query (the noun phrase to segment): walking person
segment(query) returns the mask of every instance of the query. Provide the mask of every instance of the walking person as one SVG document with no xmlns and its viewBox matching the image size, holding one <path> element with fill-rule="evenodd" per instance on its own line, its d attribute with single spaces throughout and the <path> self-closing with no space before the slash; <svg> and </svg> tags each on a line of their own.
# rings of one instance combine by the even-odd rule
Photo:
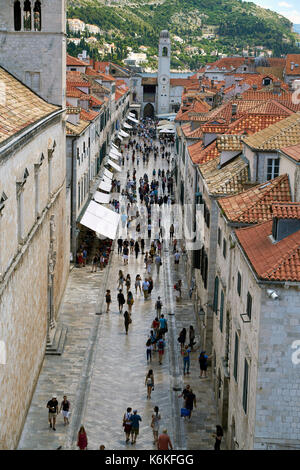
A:
<svg viewBox="0 0 300 470">
<path fill-rule="evenodd" d="M 178 339 L 179 344 L 180 342 L 181 352 L 182 354 L 182 350 L 183 351 L 186 339 L 186 328 L 183 328 L 180 333 Z"/>
<path fill-rule="evenodd" d="M 139 290 L 141 294 L 142 293 L 141 286 L 142 279 L 140 275 L 138 273 L 136 276 L 135 283 L 135 287 L 136 295 L 138 290 Z"/>
<path fill-rule="evenodd" d="M 124 316 L 124 323 L 126 335 L 128 334 L 128 330 L 129 324 L 133 323 L 132 322 L 130 313 L 126 310 L 123 316 Z"/>
<path fill-rule="evenodd" d="M 127 295 L 127 303 L 129 312 L 131 315 L 132 309 L 132 308 L 134 301 L 133 295 L 131 291 L 129 291 Z"/>
<path fill-rule="evenodd" d="M 208 358 L 209 358 L 206 353 L 206 351 L 201 351 L 198 360 L 199 360 L 200 370 L 200 378 L 207 378 L 207 374 Z"/>
<path fill-rule="evenodd" d="M 118 288 L 122 288 L 121 289 L 123 288 L 123 284 L 125 279 L 124 280 L 124 275 L 122 270 L 119 270 L 118 284 Z"/>
<path fill-rule="evenodd" d="M 183 371 L 185 376 L 185 373 L 189 374 L 190 362 L 190 356 L 191 350 L 189 346 L 187 345 L 186 345 L 182 352 L 183 358 Z"/>
<path fill-rule="evenodd" d="M 65 426 L 69 424 L 70 408 L 70 403 L 67 399 L 67 396 L 63 396 L 63 401 L 61 402 L 60 411 L 62 413 L 64 420 L 64 424 Z"/>
<path fill-rule="evenodd" d="M 154 376 L 153 371 L 154 370 L 150 369 L 147 374 L 145 380 L 145 385 L 147 388 L 147 399 L 151 399 L 151 393 L 153 389 L 154 391 Z"/>
<path fill-rule="evenodd" d="M 127 274 L 125 281 L 126 289 L 127 289 L 127 293 L 128 293 L 131 285 L 131 279 L 130 274 Z"/>
<path fill-rule="evenodd" d="M 163 304 L 162 304 L 160 296 L 159 295 L 155 305 L 156 313 L 158 318 L 162 317 L 161 316 L 161 312 Z"/>
<path fill-rule="evenodd" d="M 178 250 L 177 249 L 174 255 L 174 259 L 175 265 L 178 265 L 179 263 L 180 258 L 180 254 Z"/>
<path fill-rule="evenodd" d="M 157 271 L 157 275 L 159 276 L 160 268 L 162 264 L 161 257 L 158 252 L 155 258 L 155 263 Z"/>
<path fill-rule="evenodd" d="M 189 330 L 189 345 L 191 349 L 191 351 L 193 351 L 193 347 L 195 343 L 195 331 L 192 325 L 190 325 Z"/>
<path fill-rule="evenodd" d="M 56 431 L 55 425 L 56 423 L 56 418 L 58 414 L 58 403 L 56 395 L 53 395 L 51 400 L 49 400 L 47 404 L 48 412 L 48 416 L 50 427 L 51 428 L 55 431 Z"/>
<path fill-rule="evenodd" d="M 149 283 L 147 278 L 146 277 L 142 284 L 142 288 L 144 295 L 144 299 L 146 300 L 148 299 L 148 295 Z"/>
<path fill-rule="evenodd" d="M 99 260 L 99 258 L 97 254 L 95 254 L 93 258 L 92 265 L 92 271 L 90 272 L 97 272 L 97 268 Z"/>
<path fill-rule="evenodd" d="M 141 244 L 142 254 L 144 254 L 144 251 L 145 243 L 144 239 L 141 239 Z"/>
<path fill-rule="evenodd" d="M 164 429 L 162 434 L 158 437 L 157 445 L 157 449 L 160 450 L 172 450 L 173 448 L 172 443 L 168 434 L 168 433 L 167 429 Z"/>
<path fill-rule="evenodd" d="M 159 355 L 159 363 L 161 366 L 164 353 L 165 346 L 165 342 L 162 337 L 163 336 L 159 336 L 157 343 L 157 347 Z"/>
<path fill-rule="evenodd" d="M 149 359 L 150 363 L 152 360 L 152 343 L 151 338 L 148 338 L 147 342 L 146 343 L 146 353 L 147 363 Z"/>
<path fill-rule="evenodd" d="M 125 299 L 124 295 L 122 291 L 122 289 L 120 289 L 118 294 L 117 297 L 119 309 L 119 313 L 121 314 L 123 310 L 123 307 L 125 303 Z"/>
<path fill-rule="evenodd" d="M 220 449 L 222 439 L 223 435 L 223 430 L 221 426 L 220 425 L 216 425 L 216 434 L 214 434 L 211 436 L 215 438 L 214 450 L 215 450 L 219 451 Z"/>
<path fill-rule="evenodd" d="M 138 241 L 136 241 L 135 244 L 134 248 L 136 256 L 136 260 L 138 257 L 138 255 L 140 251 L 140 249 Z"/>
<path fill-rule="evenodd" d="M 110 310 L 111 296 L 110 290 L 107 290 L 106 293 L 106 297 L 105 295 L 107 307 L 106 312 L 107 314 Z"/>
<path fill-rule="evenodd" d="M 156 445 L 158 440 L 159 426 L 161 418 L 161 416 L 159 413 L 159 408 L 160 407 L 156 406 L 154 408 L 154 414 L 152 414 L 151 426 L 153 434 L 154 442 L 153 440 L 153 445 Z"/>
<path fill-rule="evenodd" d="M 161 314 L 161 316 L 159 320 L 160 325 L 160 329 L 159 331 L 160 335 L 164 336 L 165 334 L 168 330 L 167 320 L 165 319 L 163 314 Z"/>
<path fill-rule="evenodd" d="M 173 240 L 174 233 L 175 229 L 174 231 L 174 226 L 175 225 L 171 224 L 170 228 L 169 232 L 170 230 L 170 239 Z"/>
<path fill-rule="evenodd" d="M 196 397 L 191 388 L 190 388 L 187 394 L 186 393 L 185 403 L 185 407 L 189 412 L 189 419 L 191 419 L 193 409 L 194 405 L 196 408 Z"/>
<path fill-rule="evenodd" d="M 126 443 L 130 441 L 130 436 L 132 423 L 131 420 L 132 412 L 131 414 L 132 408 L 130 407 L 128 407 L 123 417 L 123 425 L 126 438 Z"/>
<path fill-rule="evenodd" d="M 133 414 L 131 417 L 131 443 L 132 445 L 136 443 L 136 439 L 139 434 L 139 422 L 143 421 L 142 420 L 141 416 L 137 414 L 137 410 L 135 410 L 134 409 Z"/>
<path fill-rule="evenodd" d="M 77 438 L 77 446 L 78 446 L 80 450 L 86 450 L 87 448 L 88 443 L 87 436 L 84 426 L 82 425 L 79 430 Z"/>
</svg>

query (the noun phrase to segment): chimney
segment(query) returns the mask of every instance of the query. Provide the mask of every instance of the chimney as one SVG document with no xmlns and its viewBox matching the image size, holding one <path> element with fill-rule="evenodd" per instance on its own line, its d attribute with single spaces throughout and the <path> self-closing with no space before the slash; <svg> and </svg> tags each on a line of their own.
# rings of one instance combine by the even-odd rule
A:
<svg viewBox="0 0 300 470">
<path fill-rule="evenodd" d="M 232 106 L 232 115 L 236 115 L 238 106 L 237 103 L 233 103 Z"/>
<path fill-rule="evenodd" d="M 253 84 L 252 87 L 253 90 L 256 91 L 257 91 L 258 86 L 256 85 L 258 84 Z"/>
<path fill-rule="evenodd" d="M 211 82 L 211 86 L 213 89 L 214 85 L 214 80 L 212 78 Z"/>
<path fill-rule="evenodd" d="M 290 68 L 292 72 L 294 69 L 294 62 L 291 62 L 291 65 Z"/>
<path fill-rule="evenodd" d="M 105 74 L 108 75 L 109 75 L 109 65 L 106 65 L 105 70 Z"/>
<path fill-rule="evenodd" d="M 273 93 L 279 95 L 281 94 L 281 82 L 279 81 L 274 81 L 273 86 Z"/>
</svg>

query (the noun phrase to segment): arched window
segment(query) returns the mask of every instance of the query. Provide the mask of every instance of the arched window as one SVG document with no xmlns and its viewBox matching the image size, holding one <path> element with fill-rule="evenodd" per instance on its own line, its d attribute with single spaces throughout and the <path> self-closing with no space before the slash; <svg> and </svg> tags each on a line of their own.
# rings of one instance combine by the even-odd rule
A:
<svg viewBox="0 0 300 470">
<path fill-rule="evenodd" d="M 26 31 L 30 31 L 31 29 L 31 2 L 28 0 L 26 0 L 24 3 L 24 30 Z"/>
<path fill-rule="evenodd" d="M 21 7 L 20 2 L 19 0 L 14 2 L 14 27 L 15 31 L 20 31 L 21 29 Z"/>
<path fill-rule="evenodd" d="M 41 2 L 37 0 L 35 3 L 34 8 L 34 30 L 37 31 L 41 31 Z"/>
<path fill-rule="evenodd" d="M 163 57 L 167 57 L 168 55 L 168 48 L 167 47 L 163 47 L 162 54 Z"/>
</svg>

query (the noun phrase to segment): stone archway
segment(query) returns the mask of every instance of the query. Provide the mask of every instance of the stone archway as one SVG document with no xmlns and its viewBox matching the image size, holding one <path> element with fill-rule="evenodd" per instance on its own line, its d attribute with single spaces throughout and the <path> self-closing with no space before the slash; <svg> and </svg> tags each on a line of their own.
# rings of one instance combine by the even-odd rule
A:
<svg viewBox="0 0 300 470">
<path fill-rule="evenodd" d="M 154 118 L 154 106 L 150 103 L 149 103 L 144 107 L 144 111 L 143 114 L 144 118 L 148 117 L 150 118 Z"/>
</svg>

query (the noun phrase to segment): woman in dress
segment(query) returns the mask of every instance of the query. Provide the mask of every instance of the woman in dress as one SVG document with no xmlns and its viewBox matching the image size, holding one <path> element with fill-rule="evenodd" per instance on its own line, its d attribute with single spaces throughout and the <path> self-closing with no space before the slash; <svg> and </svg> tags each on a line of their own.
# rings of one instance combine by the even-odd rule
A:
<svg viewBox="0 0 300 470">
<path fill-rule="evenodd" d="M 147 388 L 147 399 L 151 399 L 151 392 L 153 388 L 154 390 L 154 376 L 153 371 L 154 370 L 150 369 L 147 374 L 145 380 L 145 385 Z"/>
<path fill-rule="evenodd" d="M 213 437 L 217 440 L 215 440 L 214 450 L 220 450 L 221 443 L 223 435 L 223 430 L 221 426 L 219 425 L 217 425 L 216 428 L 216 434 L 213 434 L 212 437 Z"/>
<path fill-rule="evenodd" d="M 86 450 L 88 442 L 86 432 L 84 426 L 81 426 L 78 433 L 77 444 L 80 450 Z"/>
<path fill-rule="evenodd" d="M 119 270 L 118 286 L 118 288 L 122 288 L 121 289 L 123 288 L 124 276 L 123 271 L 121 270 Z"/>
<path fill-rule="evenodd" d="M 125 281 L 126 289 L 127 289 L 127 293 L 128 293 L 131 285 L 131 279 L 130 274 L 127 274 Z"/>
<path fill-rule="evenodd" d="M 179 344 L 180 342 L 181 351 L 182 353 L 185 344 L 186 338 L 186 328 L 183 328 L 180 333 L 178 339 Z"/>
<path fill-rule="evenodd" d="M 193 346 L 195 343 L 195 331 L 192 325 L 190 325 L 189 332 L 189 345 L 191 349 L 192 350 L 193 350 Z"/>
<path fill-rule="evenodd" d="M 160 407 L 156 406 L 154 408 L 154 414 L 152 414 L 151 428 L 152 428 L 154 440 L 152 445 L 156 445 L 158 440 L 159 428 L 159 422 L 161 418 L 161 417 L 159 413 L 159 408 Z"/>
<path fill-rule="evenodd" d="M 111 296 L 110 290 L 107 290 L 106 293 L 106 297 L 105 295 L 107 307 L 106 312 L 107 314 L 110 310 Z"/>
<path fill-rule="evenodd" d="M 131 318 L 130 313 L 126 310 L 124 314 L 124 323 L 125 327 L 126 335 L 128 334 L 128 329 L 129 325 L 132 321 Z"/>
</svg>

